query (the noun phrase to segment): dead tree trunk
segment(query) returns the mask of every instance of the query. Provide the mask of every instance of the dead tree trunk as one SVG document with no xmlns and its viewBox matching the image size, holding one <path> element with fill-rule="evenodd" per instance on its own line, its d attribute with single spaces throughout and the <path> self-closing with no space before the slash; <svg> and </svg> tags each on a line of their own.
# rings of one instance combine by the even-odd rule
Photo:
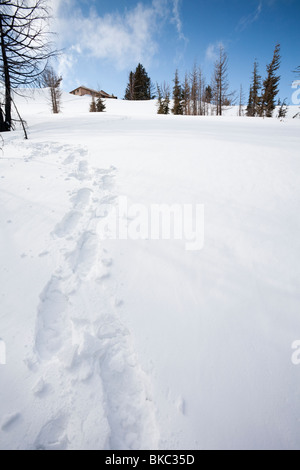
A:
<svg viewBox="0 0 300 470">
<path fill-rule="evenodd" d="M 1 49 L 3 65 L 4 78 L 5 88 L 5 116 L 3 120 L 3 114 L 2 117 L 3 123 L 3 127 L 2 132 L 10 131 L 12 126 L 11 107 L 11 85 L 10 78 L 8 61 L 6 52 L 4 32 L 3 31 L 2 15 L 0 13 L 0 27 Z M 2 109 L 1 112 L 2 115 Z M 1 123 L 1 118 L 0 121 Z"/>
</svg>

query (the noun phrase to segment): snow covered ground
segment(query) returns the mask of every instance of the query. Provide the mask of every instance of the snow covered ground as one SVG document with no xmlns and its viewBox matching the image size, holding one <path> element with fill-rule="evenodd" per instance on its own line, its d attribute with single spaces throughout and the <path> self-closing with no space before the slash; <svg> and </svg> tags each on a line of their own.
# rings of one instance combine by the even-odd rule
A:
<svg viewBox="0 0 300 470">
<path fill-rule="evenodd" d="M 300 143 L 299 120 L 284 121 L 237 118 L 235 107 L 224 118 L 156 116 L 154 102 L 132 103 L 114 100 L 107 103 L 107 113 L 88 114 L 89 99 L 64 94 L 63 114 L 55 116 L 50 114 L 44 90 L 33 92 L 32 99 L 18 98 L 18 105 L 29 126 L 29 140 L 25 142 L 20 130 L 3 136 L 5 143 L 0 159 L 0 337 L 6 346 L 6 365 L 0 365 L 0 449 L 181 449 L 300 448 L 300 366 L 293 365 L 291 344 L 300 338 L 299 314 L 300 302 Z M 120 240 L 100 239 L 98 226 L 109 214 L 103 207 L 117 205 L 119 196 L 126 196 L 130 204 L 205 204 L 205 243 L 202 251 L 186 251 L 183 241 Z"/>
</svg>

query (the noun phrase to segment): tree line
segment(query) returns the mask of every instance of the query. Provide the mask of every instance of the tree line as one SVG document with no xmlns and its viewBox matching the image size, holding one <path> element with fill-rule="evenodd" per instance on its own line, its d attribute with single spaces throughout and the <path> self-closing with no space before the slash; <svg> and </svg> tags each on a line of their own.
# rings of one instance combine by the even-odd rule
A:
<svg viewBox="0 0 300 470">
<path fill-rule="evenodd" d="M 48 27 L 50 16 L 47 0 L 0 0 L 0 70 L 1 80 L 0 119 L 0 132 L 11 131 L 17 122 L 21 122 L 26 137 L 26 128 L 15 103 L 14 94 L 20 92 L 21 87 L 40 86 L 48 87 L 52 111 L 58 114 L 61 110 L 61 77 L 49 66 L 49 62 L 57 53 L 52 44 Z M 142 64 L 138 64 L 135 70 L 130 72 L 124 99 L 129 100 L 150 100 L 158 97 L 158 114 L 165 114 L 201 116 L 211 114 L 222 116 L 225 108 L 237 103 L 237 95 L 230 90 L 228 74 L 229 62 L 227 52 L 221 44 L 214 66 L 212 79 L 208 83 L 201 69 L 195 64 L 191 72 L 186 73 L 182 82 L 176 69 L 172 87 L 166 82 L 154 85 Z M 260 75 L 258 61 L 254 62 L 246 113 L 250 117 L 273 117 L 276 104 L 280 104 L 278 116 L 283 118 L 288 110 L 285 102 L 277 101 L 280 79 L 279 71 L 280 65 L 280 45 L 277 43 L 271 62 L 267 65 L 265 79 Z M 101 112 L 105 110 L 105 104 L 102 99 L 92 100 L 90 111 Z M 239 116 L 244 114 L 244 94 L 241 86 L 239 100 Z M 300 77 L 300 65 L 293 71 Z"/>
<path fill-rule="evenodd" d="M 156 97 L 153 92 L 154 87 L 144 67 L 140 63 L 134 72 L 130 72 L 124 100 L 149 100 L 157 97 L 158 103 L 157 114 L 165 114 L 203 116 L 210 114 L 222 116 L 225 108 L 235 105 L 237 101 L 237 93 L 231 91 L 229 82 L 228 73 L 229 62 L 228 55 L 224 47 L 220 45 L 217 58 L 214 65 L 213 75 L 210 83 L 207 83 L 201 68 L 195 64 L 192 71 L 185 74 L 183 82 L 180 81 L 178 69 L 175 73 L 172 90 L 169 84 L 165 82 L 156 85 Z M 278 99 L 280 78 L 279 71 L 281 59 L 280 52 L 280 44 L 276 44 L 272 60 L 266 67 L 266 76 L 264 81 L 259 73 L 259 65 L 255 59 L 251 81 L 248 102 L 245 112 L 248 117 L 272 117 L 276 106 L 279 105 L 278 117 L 285 117 L 287 110 L 286 99 L 282 102 Z M 238 112 L 240 116 L 244 115 L 244 92 L 241 85 L 239 93 Z M 294 71 L 299 74 L 300 66 Z"/>
</svg>

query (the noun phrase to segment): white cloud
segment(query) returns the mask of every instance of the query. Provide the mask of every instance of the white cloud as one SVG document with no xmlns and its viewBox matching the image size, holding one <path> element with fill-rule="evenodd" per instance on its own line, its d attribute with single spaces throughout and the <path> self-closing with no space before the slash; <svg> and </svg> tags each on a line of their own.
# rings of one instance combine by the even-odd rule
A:
<svg viewBox="0 0 300 470">
<path fill-rule="evenodd" d="M 182 21 L 180 15 L 179 9 L 181 0 L 173 0 L 173 4 L 172 13 L 173 14 L 172 21 L 175 24 L 179 39 L 186 41 L 187 41 L 187 39 L 183 33 Z"/>
<path fill-rule="evenodd" d="M 70 52 L 71 53 L 62 53 L 58 58 L 58 65 L 57 70 L 58 74 L 62 76 L 63 77 L 68 77 L 69 74 L 73 69 L 77 61 L 77 59 L 76 55 L 72 53 L 72 48 Z"/>
<path fill-rule="evenodd" d="M 242 31 L 244 30 L 259 19 L 260 16 L 263 8 L 263 5 L 262 0 L 260 0 L 260 1 L 255 11 L 250 14 L 247 16 L 241 18 L 236 28 L 236 30 L 241 32 Z"/>
<path fill-rule="evenodd" d="M 117 69 L 124 70 L 142 61 L 147 66 L 158 51 L 157 32 L 167 20 L 174 23 L 179 38 L 186 40 L 182 31 L 182 24 L 179 12 L 179 0 L 152 0 L 151 4 L 138 3 L 132 9 L 125 9 L 122 13 L 116 12 L 100 16 L 94 7 L 90 8 L 88 12 L 83 14 L 76 0 L 49 0 L 52 6 L 55 19 L 53 24 L 61 43 L 59 47 L 63 47 L 68 58 L 61 59 L 61 67 L 67 71 L 67 64 L 75 63 L 78 57 L 82 54 L 88 57 L 111 61 Z"/>
<path fill-rule="evenodd" d="M 210 44 L 209 45 L 206 50 L 206 60 L 210 62 L 212 62 L 216 61 L 219 55 L 220 46 L 224 48 L 224 44 L 221 42 L 216 42 L 218 43 Z"/>
</svg>

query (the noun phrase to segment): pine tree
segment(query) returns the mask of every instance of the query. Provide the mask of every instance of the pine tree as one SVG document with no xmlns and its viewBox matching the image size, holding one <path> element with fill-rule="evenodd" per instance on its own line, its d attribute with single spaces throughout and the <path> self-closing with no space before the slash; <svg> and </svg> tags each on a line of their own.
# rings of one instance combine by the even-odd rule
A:
<svg viewBox="0 0 300 470">
<path fill-rule="evenodd" d="M 174 103 L 173 104 L 172 113 L 175 115 L 182 115 L 183 113 L 182 98 L 182 88 L 179 79 L 178 70 L 176 70 L 175 74 L 173 92 L 173 99 Z"/>
<path fill-rule="evenodd" d="M 92 101 L 90 105 L 90 112 L 97 112 L 95 99 L 93 95 L 92 100 Z"/>
<path fill-rule="evenodd" d="M 278 93 L 279 89 L 280 76 L 276 74 L 280 67 L 280 63 L 281 59 L 280 54 L 280 44 L 277 44 L 275 48 L 273 58 L 271 63 L 267 67 L 267 76 L 263 84 L 263 89 L 260 115 L 266 117 L 272 117 L 276 104 L 276 97 Z"/>
<path fill-rule="evenodd" d="M 106 108 L 106 106 L 104 100 L 100 97 L 102 96 L 99 96 L 96 101 L 96 111 L 99 112 L 104 112 Z"/>
<path fill-rule="evenodd" d="M 212 98 L 213 98 L 213 94 L 211 86 L 208 85 L 205 89 L 205 98 L 204 98 L 206 103 L 211 104 Z"/>
<path fill-rule="evenodd" d="M 250 88 L 248 104 L 246 113 L 248 117 L 252 117 L 259 116 L 261 112 L 261 99 L 260 94 L 261 86 L 261 77 L 258 72 L 258 64 L 256 60 L 254 63 L 254 68 L 252 76 L 252 83 Z"/>
<path fill-rule="evenodd" d="M 129 82 L 126 89 L 124 98 L 127 100 L 150 100 L 154 98 L 153 93 L 153 86 L 151 80 L 142 64 L 138 64 L 137 68 L 136 68 L 135 72 L 130 72 L 129 78 Z"/>
<path fill-rule="evenodd" d="M 209 113 L 209 106 L 212 102 L 213 98 L 213 93 L 212 89 L 210 85 L 209 85 L 205 88 L 204 93 L 204 104 L 205 114 L 208 115 Z"/>
<path fill-rule="evenodd" d="M 286 116 L 288 111 L 288 107 L 286 103 L 286 98 L 281 104 L 281 100 L 279 98 L 278 103 L 278 108 L 279 106 L 278 115 L 278 119 L 284 119 Z"/>
<path fill-rule="evenodd" d="M 157 85 L 158 101 L 158 114 L 162 114 L 166 115 L 169 114 L 170 110 L 170 89 L 169 85 L 164 82 L 162 86 Z"/>
<path fill-rule="evenodd" d="M 129 75 L 129 81 L 125 92 L 125 96 L 124 99 L 127 100 L 133 100 L 135 99 L 134 95 L 135 91 L 135 80 L 134 73 L 131 71 Z"/>
<path fill-rule="evenodd" d="M 170 113 L 170 87 L 168 83 L 167 85 L 165 81 L 162 88 L 163 102 L 163 112 L 166 116 L 167 115 Z"/>
</svg>

